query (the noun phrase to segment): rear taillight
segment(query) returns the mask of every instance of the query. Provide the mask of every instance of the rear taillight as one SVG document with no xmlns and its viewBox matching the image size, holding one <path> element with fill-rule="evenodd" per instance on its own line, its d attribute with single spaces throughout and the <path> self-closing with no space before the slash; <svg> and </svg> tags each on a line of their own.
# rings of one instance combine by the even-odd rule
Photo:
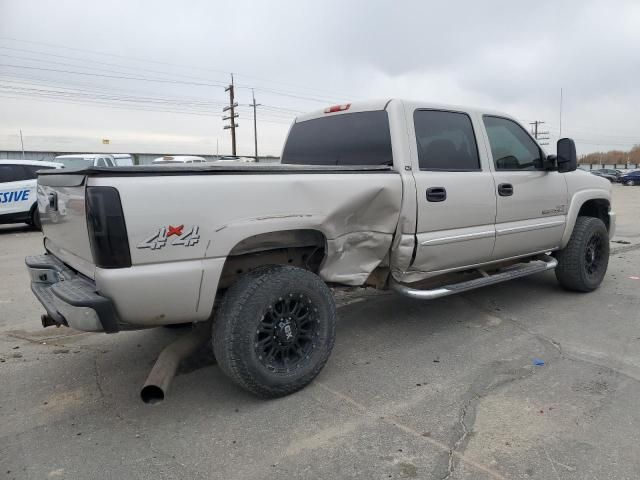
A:
<svg viewBox="0 0 640 480">
<path fill-rule="evenodd" d="M 119 194 L 115 188 L 98 186 L 94 187 L 87 187 L 86 194 L 86 200 L 87 208 L 86 212 L 88 229 L 92 254 L 96 266 L 104 268 L 119 268 L 131 266 L 131 258 L 126 227 Z"/>
</svg>

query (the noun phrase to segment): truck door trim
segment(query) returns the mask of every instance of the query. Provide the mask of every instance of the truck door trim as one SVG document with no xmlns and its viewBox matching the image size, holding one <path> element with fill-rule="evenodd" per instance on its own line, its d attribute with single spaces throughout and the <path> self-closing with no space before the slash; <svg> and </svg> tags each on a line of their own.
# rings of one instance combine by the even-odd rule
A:
<svg viewBox="0 0 640 480">
<path fill-rule="evenodd" d="M 437 245 L 447 243 L 451 243 L 469 240 L 493 237 L 495 234 L 494 230 L 487 230 L 485 231 L 475 232 L 456 235 L 442 237 L 426 240 L 420 243 L 420 245 Z"/>
</svg>

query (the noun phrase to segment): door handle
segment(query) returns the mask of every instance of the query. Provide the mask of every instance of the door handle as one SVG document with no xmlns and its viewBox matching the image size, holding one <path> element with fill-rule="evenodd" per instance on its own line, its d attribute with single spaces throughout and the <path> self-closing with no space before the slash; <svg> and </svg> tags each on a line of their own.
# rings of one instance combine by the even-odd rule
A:
<svg viewBox="0 0 640 480">
<path fill-rule="evenodd" d="M 498 194 L 501 196 L 512 196 L 514 192 L 514 189 L 512 184 L 507 183 L 503 183 L 498 185 Z"/>
<path fill-rule="evenodd" d="M 426 190 L 426 197 L 427 201 L 432 202 L 441 202 L 447 199 L 446 189 L 443 187 L 431 187 Z"/>
</svg>

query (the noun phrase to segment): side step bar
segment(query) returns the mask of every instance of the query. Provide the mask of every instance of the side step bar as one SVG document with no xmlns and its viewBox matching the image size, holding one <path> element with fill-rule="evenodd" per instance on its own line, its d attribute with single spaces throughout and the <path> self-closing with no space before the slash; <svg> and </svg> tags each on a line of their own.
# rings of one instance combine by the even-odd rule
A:
<svg viewBox="0 0 640 480">
<path fill-rule="evenodd" d="M 396 281 L 391 276 L 390 281 L 390 288 L 394 291 L 408 297 L 418 299 L 429 300 L 467 291 L 482 287 L 499 283 L 513 279 L 553 269 L 557 266 L 557 260 L 550 256 L 544 255 L 527 263 L 514 265 L 506 268 L 494 274 L 485 276 L 480 278 L 427 290 L 416 289 Z"/>
</svg>

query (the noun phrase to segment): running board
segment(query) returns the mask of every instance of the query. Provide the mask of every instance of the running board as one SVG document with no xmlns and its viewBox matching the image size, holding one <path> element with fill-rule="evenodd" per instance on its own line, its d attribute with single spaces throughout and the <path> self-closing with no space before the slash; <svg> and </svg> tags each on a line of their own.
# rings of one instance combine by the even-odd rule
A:
<svg viewBox="0 0 640 480">
<path fill-rule="evenodd" d="M 494 274 L 463 282 L 448 285 L 428 290 L 423 290 L 412 288 L 404 284 L 399 283 L 390 277 L 390 288 L 396 292 L 411 298 L 426 300 L 434 299 L 486 286 L 491 285 L 545 271 L 553 269 L 557 266 L 557 260 L 551 256 L 543 255 L 534 260 L 524 264 L 518 264 L 506 268 Z"/>
</svg>

